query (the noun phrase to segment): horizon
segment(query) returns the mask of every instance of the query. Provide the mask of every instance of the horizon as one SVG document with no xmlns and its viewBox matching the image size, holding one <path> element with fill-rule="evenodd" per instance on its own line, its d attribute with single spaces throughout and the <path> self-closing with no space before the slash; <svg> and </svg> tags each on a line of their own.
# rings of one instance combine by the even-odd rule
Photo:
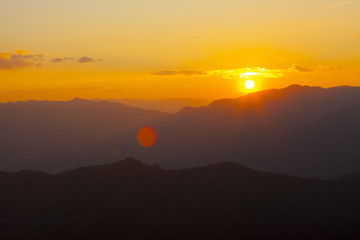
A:
<svg viewBox="0 0 360 240">
<path fill-rule="evenodd" d="M 82 100 L 93 101 L 108 101 L 108 102 L 120 100 L 134 100 L 147 101 L 151 102 L 153 101 L 174 100 L 202 100 L 212 102 L 217 100 L 226 99 L 236 99 L 246 95 L 265 91 L 270 90 L 276 90 L 285 89 L 292 86 L 308 87 L 313 88 L 320 88 L 324 89 L 339 88 L 348 87 L 355 88 L 359 88 L 360 86 L 344 85 L 335 86 L 329 87 L 315 86 L 305 85 L 295 84 L 291 84 L 282 88 L 275 88 L 263 89 L 256 91 L 250 91 L 246 93 L 241 93 L 237 96 L 233 97 L 228 97 L 212 99 L 194 98 L 177 97 L 165 98 L 83 98 L 76 96 L 73 98 L 61 100 L 38 99 L 34 99 L 20 100 L 14 101 L 0 102 L 5 104 L 8 103 L 24 102 L 33 101 L 46 101 L 53 102 L 51 101 L 58 102 L 67 102 L 78 99 Z"/>
</svg>

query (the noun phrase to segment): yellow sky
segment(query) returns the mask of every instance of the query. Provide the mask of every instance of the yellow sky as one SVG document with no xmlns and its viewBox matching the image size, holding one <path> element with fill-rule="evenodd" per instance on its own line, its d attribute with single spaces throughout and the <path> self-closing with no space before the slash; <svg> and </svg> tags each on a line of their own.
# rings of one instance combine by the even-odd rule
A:
<svg viewBox="0 0 360 240">
<path fill-rule="evenodd" d="M 76 97 L 89 98 L 140 98 L 151 99 L 185 97 L 213 99 L 238 96 L 247 91 L 243 86 L 244 82 L 250 78 L 256 81 L 256 90 L 284 87 L 294 83 L 327 87 L 342 85 L 360 85 L 360 8 L 360 1 L 306 0 L 301 1 L 287 0 L 263 0 L 249 1 L 227 0 L 184 0 L 180 1 L 152 0 L 0 0 L 0 102 L 34 99 L 64 100 Z"/>
</svg>

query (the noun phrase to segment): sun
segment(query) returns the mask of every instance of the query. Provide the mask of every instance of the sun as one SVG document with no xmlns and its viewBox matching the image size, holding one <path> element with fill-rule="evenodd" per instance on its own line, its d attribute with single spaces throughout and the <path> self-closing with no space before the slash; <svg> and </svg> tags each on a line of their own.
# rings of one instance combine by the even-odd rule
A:
<svg viewBox="0 0 360 240">
<path fill-rule="evenodd" d="M 252 80 L 247 80 L 245 83 L 245 87 L 250 90 L 254 88 L 255 86 L 255 82 Z"/>
</svg>

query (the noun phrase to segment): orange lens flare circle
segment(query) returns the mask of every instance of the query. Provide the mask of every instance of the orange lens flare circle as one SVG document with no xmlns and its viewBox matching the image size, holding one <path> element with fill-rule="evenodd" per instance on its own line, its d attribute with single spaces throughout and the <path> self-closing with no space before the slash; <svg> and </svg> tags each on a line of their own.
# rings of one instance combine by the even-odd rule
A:
<svg viewBox="0 0 360 240">
<path fill-rule="evenodd" d="M 156 144 L 158 137 L 156 131 L 152 127 L 146 126 L 140 129 L 139 130 L 137 134 L 137 139 L 140 145 L 147 148 L 154 146 Z"/>
</svg>

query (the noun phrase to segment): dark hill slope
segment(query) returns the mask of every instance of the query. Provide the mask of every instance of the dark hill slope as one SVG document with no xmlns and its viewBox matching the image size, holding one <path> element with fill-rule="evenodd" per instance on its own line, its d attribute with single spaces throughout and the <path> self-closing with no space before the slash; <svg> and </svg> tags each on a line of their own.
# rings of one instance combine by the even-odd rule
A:
<svg viewBox="0 0 360 240">
<path fill-rule="evenodd" d="M 82 168 L 52 176 L 34 172 L 0 173 L 0 186 L 2 193 L 0 200 L 0 239 L 28 239 L 296 239 L 358 239 L 360 235 L 360 199 L 359 180 L 327 181 L 312 179 L 304 179 L 282 175 L 257 172 L 233 163 L 220 163 L 205 167 L 182 170 L 163 170 L 158 167 L 150 167 L 132 159 L 108 165 Z"/>
</svg>

